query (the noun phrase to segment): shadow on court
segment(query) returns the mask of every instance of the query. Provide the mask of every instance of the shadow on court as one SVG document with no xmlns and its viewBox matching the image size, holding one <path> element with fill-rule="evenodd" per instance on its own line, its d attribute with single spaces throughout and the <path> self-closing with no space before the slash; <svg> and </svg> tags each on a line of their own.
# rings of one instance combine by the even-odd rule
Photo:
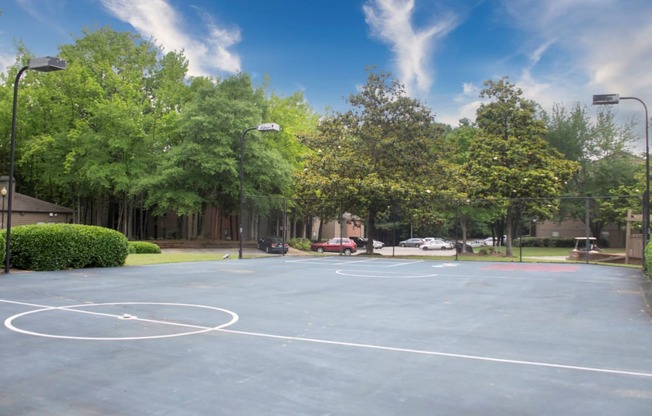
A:
<svg viewBox="0 0 652 416">
<path fill-rule="evenodd" d="M 482 415 L 648 415 L 652 406 L 652 322 L 639 286 L 644 281 L 640 270 L 579 264 L 453 262 L 329 256 L 285 257 L 55 272 L 12 273 L 0 279 L 0 311 L 4 323 L 0 331 L 0 415 Z"/>
</svg>

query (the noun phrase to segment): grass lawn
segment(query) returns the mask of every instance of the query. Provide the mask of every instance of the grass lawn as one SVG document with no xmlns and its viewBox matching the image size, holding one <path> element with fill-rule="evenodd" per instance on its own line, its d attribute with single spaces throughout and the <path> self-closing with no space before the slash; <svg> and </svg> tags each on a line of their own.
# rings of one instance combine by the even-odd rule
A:
<svg viewBox="0 0 652 416">
<path fill-rule="evenodd" d="M 154 264 L 186 262 L 209 261 L 223 260 L 223 254 L 215 253 L 188 253 L 171 253 L 149 254 L 129 254 L 125 262 L 125 266 L 136 266 Z"/>
<path fill-rule="evenodd" d="M 124 265 L 129 266 L 136 266 L 154 264 L 207 261 L 228 261 L 237 259 L 237 253 L 232 253 L 230 258 L 223 259 L 224 253 L 198 253 L 190 251 L 186 253 L 181 253 L 177 252 L 173 253 L 147 254 L 129 254 Z M 568 256 L 570 248 L 552 248 L 524 247 L 522 250 L 523 261 L 528 261 L 527 257 L 553 257 Z M 461 260 L 484 261 L 519 261 L 520 257 L 519 247 L 513 247 L 513 257 L 508 258 L 498 255 L 484 255 L 460 256 Z M 436 259 L 439 260 L 445 259 L 448 257 L 410 256 L 432 260 Z M 605 252 L 614 253 L 624 252 L 624 249 L 606 249 Z M 503 246 L 500 251 L 504 254 L 505 250 Z M 245 256 L 245 258 L 252 258 L 258 256 Z M 450 257 L 454 259 L 454 255 Z"/>
</svg>

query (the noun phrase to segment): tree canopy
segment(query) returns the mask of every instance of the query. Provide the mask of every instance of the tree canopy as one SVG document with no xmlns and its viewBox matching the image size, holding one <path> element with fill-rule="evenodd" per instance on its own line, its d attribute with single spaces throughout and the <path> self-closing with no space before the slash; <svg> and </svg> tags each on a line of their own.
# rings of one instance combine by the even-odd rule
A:
<svg viewBox="0 0 652 416">
<path fill-rule="evenodd" d="M 304 139 L 311 152 L 305 162 L 305 170 L 298 172 L 297 185 L 301 196 L 308 201 L 314 201 L 314 211 L 330 218 L 339 218 L 344 208 L 355 215 L 364 215 L 370 238 L 374 235 L 377 216 L 391 209 L 399 211 L 413 223 L 439 220 L 435 203 L 437 196 L 452 192 L 446 185 L 445 177 L 453 172 L 453 168 L 443 156 L 446 144 L 442 139 L 441 127 L 436 124 L 431 110 L 418 101 L 407 96 L 404 87 L 389 74 L 370 71 L 366 83 L 357 94 L 352 94 L 348 100 L 353 109 L 343 113 L 336 113 L 323 118 L 318 127 L 316 136 Z M 368 245 L 367 249 L 370 253 L 374 248 Z"/>
<path fill-rule="evenodd" d="M 105 27 L 93 31 L 85 29 L 82 36 L 72 43 L 60 46 L 59 56 L 67 60 L 68 68 L 54 75 L 28 71 L 21 80 L 16 154 L 18 191 L 74 208 L 74 222 L 102 225 L 118 229 L 129 236 L 143 227 L 134 225 L 134 213 L 146 210 L 155 215 L 170 212 L 183 216 L 201 216 L 208 205 L 217 205 L 228 211 L 237 206 L 239 146 L 241 133 L 246 128 L 278 116 L 288 132 L 304 129 L 317 118 L 299 92 L 285 99 L 271 94 L 262 87 L 254 87 L 249 76 L 243 73 L 223 79 L 187 77 L 188 62 L 181 51 L 164 52 L 153 44 L 132 33 L 117 32 Z M 293 134 L 283 132 L 276 139 L 252 136 L 246 147 L 245 187 L 248 195 L 292 195 L 291 179 L 303 149 Z M 16 72 L 32 55 L 22 48 L 15 65 L 3 79 L 0 95 L 11 98 L 12 79 Z M 4 100 L 0 106 L 0 120 L 8 121 L 2 126 L 9 126 L 11 100 Z M 0 148 L 7 149 L 9 143 L 1 139 Z M 257 209 L 265 210 L 263 201 Z"/>
<path fill-rule="evenodd" d="M 346 99 L 347 111 L 315 114 L 299 91 L 283 98 L 269 89 L 267 80 L 256 86 L 247 72 L 227 77 L 187 77 L 188 61 L 182 51 L 166 51 L 134 34 L 104 28 L 84 30 L 82 36 L 59 48 L 59 55 L 68 61 L 68 70 L 49 75 L 28 70 L 21 79 L 16 154 L 17 191 L 73 208 L 75 222 L 107 226 L 135 238 L 143 235 L 148 217 L 175 213 L 186 238 L 201 236 L 202 217 L 211 208 L 226 217 L 234 216 L 238 206 L 240 141 L 244 130 L 266 121 L 281 124 L 282 132 L 266 135 L 253 131 L 247 135 L 244 150 L 244 184 L 251 224 L 257 216 L 283 209 L 301 216 L 317 216 L 323 222 L 343 217 L 366 225 L 369 238 L 375 238 L 377 222 L 399 217 L 401 227 L 450 230 L 458 219 L 465 239 L 470 224 L 483 231 L 492 222 L 495 235 L 503 236 L 502 225 L 506 226 L 508 256 L 515 227 L 524 218 L 583 218 L 571 209 L 559 209 L 560 195 L 593 197 L 592 229 L 596 235 L 603 224 L 618 218 L 626 207 L 619 204 L 603 204 L 597 195 L 640 191 L 642 159 L 630 152 L 633 124 L 617 125 L 610 109 L 600 108 L 595 122 L 591 122 L 584 107 L 577 105 L 569 111 L 557 104 L 549 117 L 508 78 L 486 81 L 475 123 L 465 120 L 455 129 L 437 122 L 431 108 L 408 95 L 403 85 L 387 73 L 368 70 L 366 83 Z M 0 77 L 0 167 L 7 172 L 13 78 L 32 55 L 20 45 L 15 65 Z"/>
<path fill-rule="evenodd" d="M 577 168 L 575 163 L 564 158 L 562 154 L 548 145 L 544 138 L 546 130 L 543 120 L 537 116 L 536 104 L 524 98 L 521 90 L 505 78 L 498 81 L 487 81 L 480 97 L 489 99 L 489 103 L 483 103 L 477 111 L 477 122 L 481 132 L 469 149 L 470 156 L 466 172 L 469 177 L 475 184 L 471 198 L 481 200 L 505 212 L 507 232 L 506 255 L 511 256 L 513 229 L 523 214 L 542 219 L 551 218 L 559 202 L 557 198 L 567 181 L 570 180 Z"/>
</svg>

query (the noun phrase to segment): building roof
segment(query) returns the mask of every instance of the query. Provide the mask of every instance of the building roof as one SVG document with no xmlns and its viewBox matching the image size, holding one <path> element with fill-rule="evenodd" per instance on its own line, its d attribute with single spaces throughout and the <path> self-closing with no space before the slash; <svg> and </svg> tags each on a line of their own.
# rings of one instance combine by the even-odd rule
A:
<svg viewBox="0 0 652 416">
<path fill-rule="evenodd" d="M 42 200 L 26 195 L 13 191 L 13 199 L 12 212 L 39 213 L 73 214 L 73 210 L 69 208 Z M 0 188 L 8 188 L 8 176 L 0 176 Z M 8 196 L 3 199 L 4 206 L 2 210 L 7 212 Z M 15 181 L 11 184 L 15 185 Z"/>
<path fill-rule="evenodd" d="M 14 198 L 12 208 L 12 212 L 48 213 L 70 214 L 74 213 L 72 209 L 22 194 L 14 193 Z M 7 209 L 6 202 L 5 200 L 5 209 Z"/>
</svg>

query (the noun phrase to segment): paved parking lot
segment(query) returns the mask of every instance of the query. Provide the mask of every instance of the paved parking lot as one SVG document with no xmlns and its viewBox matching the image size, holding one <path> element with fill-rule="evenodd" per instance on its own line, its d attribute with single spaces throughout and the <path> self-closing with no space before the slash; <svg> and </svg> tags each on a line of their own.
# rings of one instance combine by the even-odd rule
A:
<svg viewBox="0 0 652 416">
<path fill-rule="evenodd" d="M 641 271 L 634 269 L 578 264 L 496 263 L 328 256 L 285 256 L 254 259 L 86 270 L 11 274 L 0 279 L 0 311 L 5 325 L 0 329 L 0 415 L 201 415 L 205 414 L 288 415 L 362 414 L 387 415 L 540 415 L 648 415 L 652 406 L 652 322 L 640 293 Z"/>
</svg>

